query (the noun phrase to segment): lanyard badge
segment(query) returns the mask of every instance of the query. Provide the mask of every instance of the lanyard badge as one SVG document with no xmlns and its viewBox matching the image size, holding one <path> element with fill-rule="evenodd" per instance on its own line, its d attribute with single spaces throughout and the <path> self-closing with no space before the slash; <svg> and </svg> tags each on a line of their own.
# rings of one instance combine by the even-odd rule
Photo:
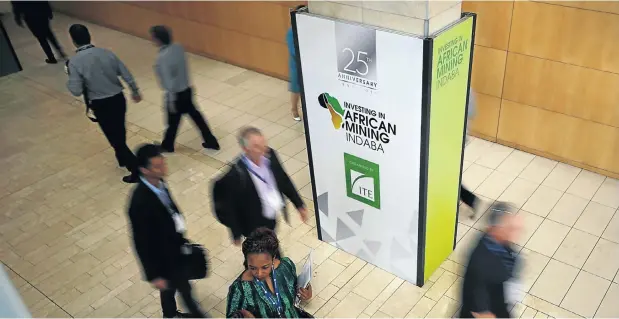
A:
<svg viewBox="0 0 619 319">
<path fill-rule="evenodd" d="M 275 296 L 268 290 L 265 284 L 261 282 L 257 279 L 254 279 L 257 286 L 259 286 L 265 295 L 268 300 L 276 310 L 280 318 L 282 317 L 283 309 L 279 292 L 279 289 L 277 283 L 277 278 L 275 269 L 273 266 L 272 270 L 273 286 L 275 292 Z"/>
</svg>

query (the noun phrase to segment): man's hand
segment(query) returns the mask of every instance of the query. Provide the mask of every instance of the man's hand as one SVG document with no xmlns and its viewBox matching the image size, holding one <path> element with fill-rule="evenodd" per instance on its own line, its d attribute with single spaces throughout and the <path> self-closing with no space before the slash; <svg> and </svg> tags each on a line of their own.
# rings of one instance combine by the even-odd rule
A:
<svg viewBox="0 0 619 319">
<path fill-rule="evenodd" d="M 299 214 L 300 212 L 302 222 L 306 223 L 308 219 L 308 213 L 306 208 L 304 207 L 300 207 L 302 208 L 298 208 Z"/>
<path fill-rule="evenodd" d="M 136 103 L 138 103 L 142 101 L 142 98 L 140 93 L 138 91 L 137 93 L 133 93 L 132 96 L 132 100 Z"/>
<path fill-rule="evenodd" d="M 163 290 L 167 289 L 168 285 L 166 280 L 162 278 L 157 278 L 152 281 L 151 282 L 152 285 L 159 290 Z"/>
<path fill-rule="evenodd" d="M 243 315 L 244 318 L 255 318 L 255 316 L 250 312 L 244 309 L 240 310 L 240 311 Z"/>
<path fill-rule="evenodd" d="M 493 313 L 489 312 L 482 312 L 478 313 L 476 312 L 472 312 L 472 315 L 476 318 L 496 318 L 496 317 Z"/>
</svg>

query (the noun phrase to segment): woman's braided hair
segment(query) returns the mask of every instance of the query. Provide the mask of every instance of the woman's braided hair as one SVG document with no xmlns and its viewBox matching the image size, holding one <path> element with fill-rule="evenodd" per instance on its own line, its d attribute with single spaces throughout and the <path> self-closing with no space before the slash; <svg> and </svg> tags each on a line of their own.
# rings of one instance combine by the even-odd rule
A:
<svg viewBox="0 0 619 319">
<path fill-rule="evenodd" d="M 242 243 L 242 252 L 246 259 L 249 254 L 257 254 L 266 253 L 273 257 L 278 257 L 279 247 L 279 241 L 276 236 L 275 232 L 267 228 L 259 228 L 250 234 L 250 236 Z"/>
</svg>

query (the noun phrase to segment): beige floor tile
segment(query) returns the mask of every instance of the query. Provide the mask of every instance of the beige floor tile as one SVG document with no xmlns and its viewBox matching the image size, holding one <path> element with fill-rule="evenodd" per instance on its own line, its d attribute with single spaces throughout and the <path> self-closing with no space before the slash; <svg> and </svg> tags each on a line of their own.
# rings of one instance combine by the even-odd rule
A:
<svg viewBox="0 0 619 319">
<path fill-rule="evenodd" d="M 564 225 L 545 219 L 527 243 L 525 247 L 547 256 L 553 256 L 560 245 L 569 232 L 570 228 Z"/>
<path fill-rule="evenodd" d="M 573 226 L 589 203 L 589 201 L 583 198 L 571 194 L 565 193 L 557 203 L 547 217 L 548 218 L 555 221 L 568 226 Z"/>
<path fill-rule="evenodd" d="M 535 214 L 544 217 L 548 216 L 550 212 L 561 197 L 563 193 L 560 191 L 553 188 L 541 185 L 533 194 L 521 209 Z"/>
<path fill-rule="evenodd" d="M 581 169 L 565 164 L 559 163 L 548 176 L 544 181 L 542 185 L 546 186 L 565 192 L 580 173 Z"/>
<path fill-rule="evenodd" d="M 584 231 L 597 236 L 602 236 L 606 228 L 613 217 L 615 213 L 615 209 L 594 202 L 590 202 L 574 225 L 574 228 Z"/>
<path fill-rule="evenodd" d="M 328 316 L 331 312 L 340 302 L 340 300 L 333 298 L 329 300 L 313 314 L 317 318 L 323 318 Z"/>
<path fill-rule="evenodd" d="M 555 161 L 541 157 L 536 156 L 530 163 L 522 172 L 519 176 L 520 177 L 535 183 L 541 184 L 546 178 L 550 174 L 557 164 Z"/>
<path fill-rule="evenodd" d="M 337 278 L 344 272 L 346 272 L 347 268 L 329 259 L 325 261 L 316 269 L 315 278 L 312 283 L 313 293 L 318 294 L 324 289 L 331 284 L 338 286 L 338 284 L 342 286 L 347 282 L 338 281 Z M 351 270 L 352 275 L 362 268 L 361 267 Z"/>
<path fill-rule="evenodd" d="M 434 307 L 436 305 L 436 301 L 433 300 L 426 297 L 422 297 L 413 308 L 405 317 L 406 318 L 425 318 L 428 314 Z"/>
<path fill-rule="evenodd" d="M 541 254 L 530 250 L 525 248 L 518 254 L 522 258 L 520 261 L 523 267 L 520 275 L 520 279 L 523 286 L 522 290 L 528 293 L 533 285 L 537 280 L 550 261 L 550 257 Z"/>
<path fill-rule="evenodd" d="M 514 150 L 507 157 L 495 170 L 517 176 L 521 174 L 524 169 L 528 166 L 535 157 L 534 155 L 524 152 L 518 150 Z"/>
<path fill-rule="evenodd" d="M 380 311 L 394 318 L 401 318 L 408 314 L 423 296 L 423 289 L 407 282 L 404 282 L 385 302 L 380 309 Z"/>
<path fill-rule="evenodd" d="M 354 293 L 350 293 L 345 299 L 338 303 L 328 315 L 328 317 L 335 318 L 347 318 L 356 317 L 360 315 L 367 304 L 368 305 L 370 302 L 370 300 L 364 298 Z"/>
<path fill-rule="evenodd" d="M 425 297 L 427 297 L 436 301 L 439 301 L 442 296 L 448 291 L 458 278 L 458 276 L 450 272 L 445 271 L 435 282 L 433 286 L 425 293 Z"/>
<path fill-rule="evenodd" d="M 595 194 L 592 199 L 592 201 L 614 208 L 619 208 L 619 198 L 617 195 L 619 192 L 619 181 L 615 179 L 610 178 L 606 178 L 605 180 Z"/>
<path fill-rule="evenodd" d="M 597 310 L 595 314 L 595 318 L 615 318 L 619 317 L 619 303 L 616 301 L 619 300 L 619 285 L 615 283 L 612 283 L 609 288 L 604 297 L 600 306 Z"/>
<path fill-rule="evenodd" d="M 462 184 L 466 187 L 471 191 L 473 191 L 479 187 L 487 177 L 491 174 L 493 170 L 489 168 L 476 164 L 472 164 L 462 176 Z"/>
<path fill-rule="evenodd" d="M 555 305 L 559 305 L 567 293 L 570 287 L 578 274 L 579 270 L 576 268 L 555 260 L 551 260 L 548 264 L 531 289 L 530 294 L 545 300 Z"/>
<path fill-rule="evenodd" d="M 495 169 L 512 153 L 513 149 L 499 144 L 493 144 L 490 148 L 485 151 L 475 162 L 476 163 L 483 166 L 488 168 Z"/>
<path fill-rule="evenodd" d="M 619 269 L 619 244 L 600 238 L 584 265 L 583 270 L 606 279 L 608 280 L 612 280 Z"/>
<path fill-rule="evenodd" d="M 616 243 L 619 243 L 619 213 L 615 212 L 614 216 L 613 217 L 602 235 L 602 237 L 608 240 L 612 241 Z"/>
<path fill-rule="evenodd" d="M 604 181 L 606 177 L 595 173 L 584 170 L 583 169 L 567 190 L 566 192 L 586 199 L 591 200 L 597 191 Z"/>
<path fill-rule="evenodd" d="M 450 298 L 443 296 L 436 304 L 432 309 L 427 315 L 427 318 L 450 318 L 457 314 L 458 310 L 459 310 L 460 304 L 456 301 Z"/>
<path fill-rule="evenodd" d="M 496 199 L 500 197 L 503 192 L 507 189 L 517 176 L 501 172 L 493 171 L 483 183 L 477 188 L 475 192 L 485 197 L 492 199 Z"/>
<path fill-rule="evenodd" d="M 593 317 L 602 301 L 610 285 L 611 282 L 581 270 L 567 294 L 561 303 L 561 307 L 585 317 Z"/>
<path fill-rule="evenodd" d="M 488 151 L 492 145 L 492 143 L 478 138 L 474 138 L 470 136 L 468 137 L 472 139 L 472 141 L 466 145 L 464 153 L 464 159 L 471 162 L 474 162 L 481 157 L 484 153 Z"/>
<path fill-rule="evenodd" d="M 585 263 L 592 252 L 598 241 L 599 237 L 587 233 L 576 229 L 571 229 L 555 253 L 553 258 L 557 260 L 578 268 L 582 268 Z"/>
<path fill-rule="evenodd" d="M 519 177 L 513 180 L 513 181 L 498 198 L 499 201 L 507 202 L 511 203 L 514 207 L 520 208 L 528 201 L 531 196 L 539 186 L 538 184 Z"/>
<path fill-rule="evenodd" d="M 537 315 L 538 311 L 532 308 L 528 307 L 527 307 L 521 315 L 520 318 L 533 318 Z"/>
<path fill-rule="evenodd" d="M 544 218 L 534 214 L 521 210 L 517 213 L 522 216 L 523 222 L 523 226 L 522 233 L 518 236 L 520 237 L 516 240 L 516 244 L 523 246 L 528 242 L 535 233 L 544 220 Z"/>
<path fill-rule="evenodd" d="M 379 268 L 375 268 L 353 289 L 353 293 L 354 293 L 368 300 L 372 301 L 379 295 L 381 291 L 389 285 L 389 283 L 395 279 L 395 276 Z"/>
</svg>

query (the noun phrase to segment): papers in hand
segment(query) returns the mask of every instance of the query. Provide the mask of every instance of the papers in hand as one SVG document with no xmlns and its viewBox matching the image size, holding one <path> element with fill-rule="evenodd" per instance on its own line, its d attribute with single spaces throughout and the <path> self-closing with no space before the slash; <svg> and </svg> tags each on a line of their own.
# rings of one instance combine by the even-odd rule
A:
<svg viewBox="0 0 619 319">
<path fill-rule="evenodd" d="M 302 270 L 298 277 L 297 282 L 297 288 L 307 288 L 311 280 L 312 276 L 312 261 L 313 263 L 312 256 L 313 250 L 310 252 Z"/>
</svg>

